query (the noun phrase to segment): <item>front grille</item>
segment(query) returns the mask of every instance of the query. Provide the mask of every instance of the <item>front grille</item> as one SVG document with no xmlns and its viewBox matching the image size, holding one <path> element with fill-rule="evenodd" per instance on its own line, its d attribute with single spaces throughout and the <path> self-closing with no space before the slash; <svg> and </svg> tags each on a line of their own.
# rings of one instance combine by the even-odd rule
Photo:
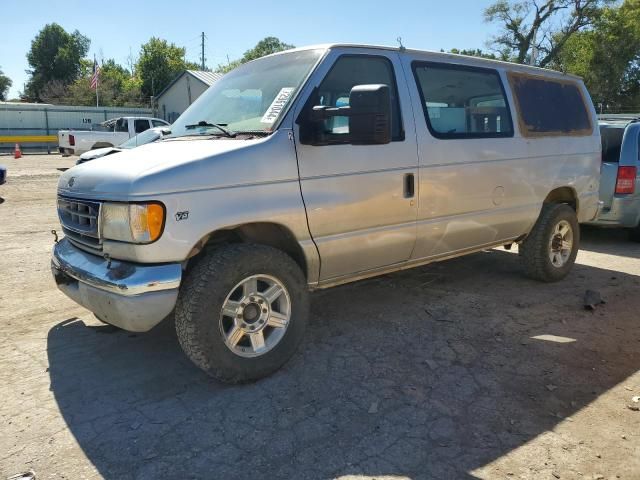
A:
<svg viewBox="0 0 640 480">
<path fill-rule="evenodd" d="M 99 233 L 100 202 L 74 199 L 60 196 L 58 198 L 58 213 L 63 231 L 70 241 L 80 248 L 94 252 L 98 252 L 102 250 L 102 244 Z"/>
</svg>

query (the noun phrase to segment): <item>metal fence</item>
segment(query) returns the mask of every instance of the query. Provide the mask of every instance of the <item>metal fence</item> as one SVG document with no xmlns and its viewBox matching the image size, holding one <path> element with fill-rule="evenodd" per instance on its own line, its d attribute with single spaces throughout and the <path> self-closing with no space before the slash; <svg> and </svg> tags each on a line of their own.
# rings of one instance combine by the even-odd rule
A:
<svg viewBox="0 0 640 480">
<path fill-rule="evenodd" d="M 59 130 L 75 129 L 80 130 L 92 130 L 105 121 L 112 118 L 124 116 L 152 116 L 154 112 L 150 109 L 117 107 L 62 106 L 43 104 L 29 104 L 0 102 L 0 151 L 12 151 L 15 143 L 20 143 L 23 149 L 33 151 L 45 151 L 49 152 L 57 150 L 57 134 Z M 19 142 L 14 140 L 24 140 Z"/>
</svg>

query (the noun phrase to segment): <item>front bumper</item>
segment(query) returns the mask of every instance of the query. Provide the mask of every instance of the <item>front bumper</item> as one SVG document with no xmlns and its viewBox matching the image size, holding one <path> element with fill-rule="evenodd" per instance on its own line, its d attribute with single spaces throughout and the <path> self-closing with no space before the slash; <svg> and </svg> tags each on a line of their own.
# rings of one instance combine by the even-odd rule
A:
<svg viewBox="0 0 640 480">
<path fill-rule="evenodd" d="M 182 273 L 181 263 L 147 265 L 114 260 L 108 261 L 101 257 L 87 253 L 73 246 L 68 239 L 63 239 L 55 244 L 52 260 L 52 272 L 58 288 L 74 301 L 93 312 L 101 320 L 129 331 L 140 332 L 148 331 L 170 314 L 176 304 Z"/>
</svg>

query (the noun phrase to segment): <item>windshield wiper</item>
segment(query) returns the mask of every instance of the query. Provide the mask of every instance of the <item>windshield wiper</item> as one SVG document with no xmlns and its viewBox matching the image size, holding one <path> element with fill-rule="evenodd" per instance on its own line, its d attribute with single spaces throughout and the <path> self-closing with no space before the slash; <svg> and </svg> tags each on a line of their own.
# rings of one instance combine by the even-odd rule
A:
<svg viewBox="0 0 640 480">
<path fill-rule="evenodd" d="M 236 134 L 247 135 L 267 136 L 272 134 L 273 132 L 272 131 L 258 130 L 244 130 L 242 131 L 235 131 Z"/>
<path fill-rule="evenodd" d="M 185 125 L 185 129 L 194 129 L 200 127 L 211 127 L 216 128 L 222 132 L 228 137 L 233 138 L 236 136 L 236 132 L 231 131 L 225 128 L 225 124 L 210 123 L 206 121 L 200 121 L 196 124 Z"/>
</svg>

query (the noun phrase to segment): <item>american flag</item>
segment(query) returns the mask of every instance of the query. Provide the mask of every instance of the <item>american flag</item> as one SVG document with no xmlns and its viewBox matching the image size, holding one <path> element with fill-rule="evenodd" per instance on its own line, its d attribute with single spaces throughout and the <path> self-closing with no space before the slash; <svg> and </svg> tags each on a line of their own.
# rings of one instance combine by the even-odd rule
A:
<svg viewBox="0 0 640 480">
<path fill-rule="evenodd" d="M 99 76 L 100 72 L 100 68 L 97 62 L 94 57 L 93 73 L 91 79 L 90 87 L 93 89 L 97 89 Z"/>
</svg>

